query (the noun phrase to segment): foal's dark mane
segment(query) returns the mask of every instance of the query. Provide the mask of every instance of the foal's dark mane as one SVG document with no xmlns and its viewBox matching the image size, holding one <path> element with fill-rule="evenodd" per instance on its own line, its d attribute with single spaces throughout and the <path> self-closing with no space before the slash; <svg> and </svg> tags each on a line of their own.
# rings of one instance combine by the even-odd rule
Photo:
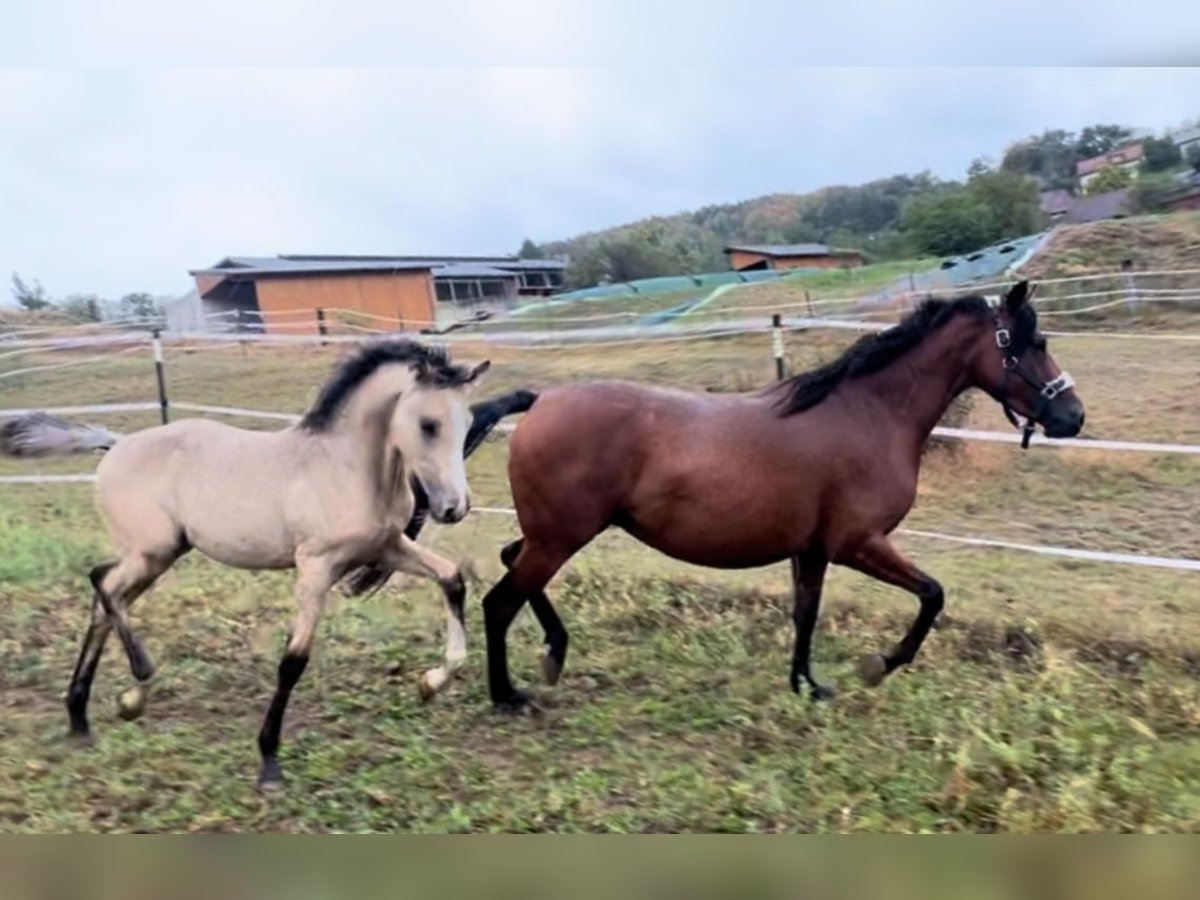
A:
<svg viewBox="0 0 1200 900">
<path fill-rule="evenodd" d="M 780 415 L 787 416 L 805 411 L 820 403 L 843 382 L 880 371 L 959 315 L 968 315 L 974 318 L 990 316 L 990 308 L 985 298 L 974 295 L 951 300 L 943 299 L 928 299 L 895 326 L 886 330 L 864 336 L 851 345 L 840 357 L 820 367 L 797 375 L 763 391 L 763 395 L 778 394 Z"/>
<path fill-rule="evenodd" d="M 470 381 L 471 370 L 467 367 L 452 363 L 444 348 L 426 345 L 410 339 L 392 339 L 369 344 L 341 363 L 323 387 L 314 406 L 305 414 L 300 423 L 300 429 L 322 433 L 330 428 L 348 397 L 382 366 L 390 364 L 407 364 L 415 371 L 418 384 L 436 387 L 453 387 Z"/>
</svg>

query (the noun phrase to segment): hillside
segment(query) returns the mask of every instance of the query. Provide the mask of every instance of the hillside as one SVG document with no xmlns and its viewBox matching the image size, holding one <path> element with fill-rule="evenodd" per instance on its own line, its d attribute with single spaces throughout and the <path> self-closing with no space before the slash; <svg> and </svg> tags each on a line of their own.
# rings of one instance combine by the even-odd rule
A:
<svg viewBox="0 0 1200 900">
<path fill-rule="evenodd" d="M 898 175 L 855 186 L 831 186 L 807 194 L 777 193 L 730 204 L 713 205 L 668 216 L 657 216 L 564 240 L 544 242 L 538 249 L 549 255 L 568 257 L 572 262 L 568 273 L 574 287 L 606 281 L 622 281 L 665 274 L 718 271 L 727 268 L 721 248 L 730 241 L 769 243 L 819 241 L 835 246 L 852 246 L 863 250 L 872 260 L 901 258 L 914 255 L 912 243 L 896 230 L 906 200 L 941 189 L 944 185 L 927 172 L 914 175 Z"/>
<path fill-rule="evenodd" d="M 1116 271 L 1123 260 L 1131 260 L 1135 271 L 1156 271 L 1200 267 L 1200 212 L 1180 212 L 1166 215 L 1153 215 L 1075 225 L 1061 226 L 1055 230 L 1048 245 L 1020 271 L 1034 280 Z"/>
</svg>

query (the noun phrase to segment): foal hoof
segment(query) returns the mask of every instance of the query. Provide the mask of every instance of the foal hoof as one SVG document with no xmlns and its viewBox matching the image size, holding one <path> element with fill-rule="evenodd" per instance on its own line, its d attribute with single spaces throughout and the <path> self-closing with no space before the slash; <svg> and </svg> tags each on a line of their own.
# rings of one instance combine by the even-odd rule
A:
<svg viewBox="0 0 1200 900">
<path fill-rule="evenodd" d="M 438 694 L 445 680 L 445 676 L 441 676 L 441 681 L 437 680 L 439 673 L 430 672 L 425 672 L 418 676 L 417 683 L 420 698 L 422 703 L 426 704 L 432 701 Z"/>
<path fill-rule="evenodd" d="M 548 644 L 544 646 L 542 660 L 542 670 L 545 681 L 548 685 L 553 686 L 558 682 L 562 672 L 562 661 L 556 658 L 550 646 Z"/>
<path fill-rule="evenodd" d="M 860 677 L 867 686 L 876 687 L 884 680 L 888 673 L 886 660 L 880 653 L 864 655 L 859 661 L 858 670 Z"/>
<path fill-rule="evenodd" d="M 118 702 L 118 714 L 124 721 L 134 721 L 140 718 L 144 713 L 147 700 L 147 690 L 145 685 L 139 684 L 128 689 L 120 695 Z"/>
<path fill-rule="evenodd" d="M 132 674 L 137 681 L 142 682 L 150 680 L 155 673 L 155 666 L 143 646 L 139 643 L 132 648 L 130 661 Z"/>
<path fill-rule="evenodd" d="M 820 684 L 816 684 L 811 687 L 810 692 L 810 696 L 813 701 L 831 701 L 836 697 L 837 693 L 833 687 Z"/>
<path fill-rule="evenodd" d="M 67 733 L 67 740 L 70 745 L 79 748 L 88 748 L 94 746 L 95 740 L 90 730 L 77 730 L 73 728 Z"/>
<path fill-rule="evenodd" d="M 494 710 L 498 713 L 515 716 L 525 714 L 535 710 L 531 695 L 518 689 L 514 689 L 505 699 L 493 701 Z"/>
</svg>

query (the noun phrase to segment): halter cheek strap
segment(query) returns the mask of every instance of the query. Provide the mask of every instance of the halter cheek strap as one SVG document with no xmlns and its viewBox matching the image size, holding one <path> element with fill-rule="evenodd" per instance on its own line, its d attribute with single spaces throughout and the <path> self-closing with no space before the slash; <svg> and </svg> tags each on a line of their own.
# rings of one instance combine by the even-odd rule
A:
<svg viewBox="0 0 1200 900">
<path fill-rule="evenodd" d="M 1012 425 L 1022 429 L 1022 449 L 1027 449 L 1035 429 L 1037 420 L 1042 416 L 1048 406 L 1057 396 L 1073 387 L 1075 383 L 1072 377 L 1064 370 L 1057 377 L 1048 381 L 1042 381 L 1029 374 L 1021 365 L 1018 357 L 1011 352 L 1012 340 L 1009 330 L 1003 327 L 997 317 L 995 331 L 996 343 L 1003 355 L 1004 377 L 1001 384 L 1000 397 L 1003 412 Z M 1010 374 L 1016 374 L 1039 394 L 1033 413 L 1022 426 L 1008 402 L 1008 379 Z"/>
</svg>

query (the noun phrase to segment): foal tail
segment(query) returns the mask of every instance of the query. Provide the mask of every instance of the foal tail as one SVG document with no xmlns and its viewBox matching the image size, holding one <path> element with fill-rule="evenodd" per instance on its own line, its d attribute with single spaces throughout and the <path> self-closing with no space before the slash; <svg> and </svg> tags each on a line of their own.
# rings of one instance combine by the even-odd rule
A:
<svg viewBox="0 0 1200 900">
<path fill-rule="evenodd" d="M 473 419 L 466 436 L 464 446 L 464 458 L 469 457 L 504 417 L 527 411 L 532 407 L 538 395 L 532 391 L 521 389 L 505 395 L 471 405 Z M 343 592 L 349 596 L 359 596 L 375 592 L 391 577 L 392 571 L 380 565 L 367 565 L 352 571 L 343 581 Z M 419 481 L 414 478 L 411 484 L 414 495 L 414 511 L 403 533 L 409 538 L 415 540 L 424 526 L 428 513 L 428 499 Z"/>
<path fill-rule="evenodd" d="M 0 453 L 16 457 L 45 457 L 108 450 L 121 437 L 100 426 L 73 423 L 43 412 L 32 412 L 15 417 L 0 423 Z"/>
</svg>

